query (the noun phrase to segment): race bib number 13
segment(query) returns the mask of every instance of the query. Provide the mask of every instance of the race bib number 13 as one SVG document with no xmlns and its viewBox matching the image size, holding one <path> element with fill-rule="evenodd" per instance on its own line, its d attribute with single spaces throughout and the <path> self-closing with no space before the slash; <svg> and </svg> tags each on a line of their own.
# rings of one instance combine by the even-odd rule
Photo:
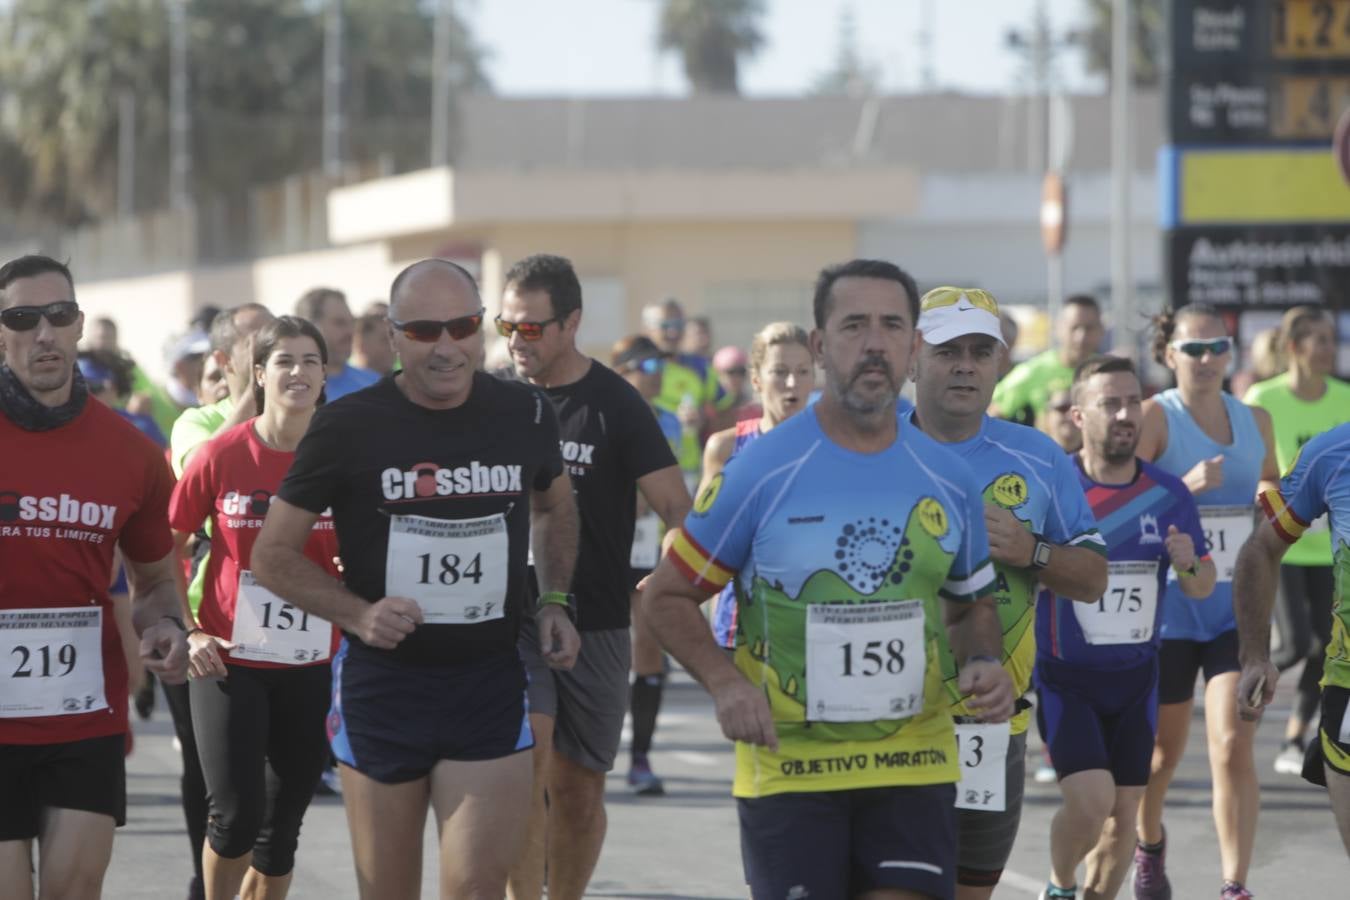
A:
<svg viewBox="0 0 1350 900">
<path fill-rule="evenodd" d="M 96 605 L 71 608 L 0 610 L 0 719 L 80 714 L 106 708 L 102 656 L 102 608 Z"/>
<path fill-rule="evenodd" d="M 1010 722 L 997 723 L 959 723 L 955 725 L 961 780 L 957 786 L 956 807 L 962 809 L 1002 812 L 1006 809 L 1007 756 L 1010 738 Z"/>
</svg>

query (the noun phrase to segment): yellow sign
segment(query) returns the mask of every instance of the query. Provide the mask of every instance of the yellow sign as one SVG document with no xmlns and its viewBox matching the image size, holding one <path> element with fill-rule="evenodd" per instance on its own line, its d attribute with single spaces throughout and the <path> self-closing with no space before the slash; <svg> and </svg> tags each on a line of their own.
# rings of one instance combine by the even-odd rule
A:
<svg viewBox="0 0 1350 900">
<path fill-rule="evenodd" d="M 1028 493 L 1026 481 L 1022 476 L 1016 473 L 1006 473 L 994 481 L 991 493 L 994 501 L 1004 508 L 1012 509 L 1025 503 L 1028 498 Z"/>
<path fill-rule="evenodd" d="M 1350 56 L 1350 0 L 1275 0 L 1271 4 L 1271 52 L 1277 59 L 1324 59 Z"/>
<path fill-rule="evenodd" d="M 718 473 L 696 499 L 693 506 L 695 514 L 704 515 L 710 510 L 718 495 L 723 481 L 723 475 Z"/>
<path fill-rule="evenodd" d="M 1341 179 L 1332 154 L 1326 149 L 1310 149 L 1185 151 L 1180 159 L 1180 224 L 1248 224 L 1344 222 L 1350 219 L 1350 186 Z"/>
<path fill-rule="evenodd" d="M 1270 125 L 1270 133 L 1275 138 L 1293 140 L 1323 140 L 1333 132 L 1340 114 L 1350 106 L 1350 76 L 1282 75 L 1272 82 Z"/>
<path fill-rule="evenodd" d="M 947 534 L 949 528 L 946 511 L 936 499 L 929 497 L 920 501 L 917 508 L 919 522 L 926 532 L 936 539 L 940 539 Z"/>
</svg>

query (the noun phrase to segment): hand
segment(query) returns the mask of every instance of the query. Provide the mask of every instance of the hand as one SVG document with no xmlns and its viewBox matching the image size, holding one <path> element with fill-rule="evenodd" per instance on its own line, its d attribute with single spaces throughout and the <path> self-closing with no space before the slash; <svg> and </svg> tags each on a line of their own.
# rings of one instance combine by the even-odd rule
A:
<svg viewBox="0 0 1350 900">
<path fill-rule="evenodd" d="M 1193 568 L 1196 562 L 1196 557 L 1194 543 L 1190 535 L 1183 533 L 1174 525 L 1169 525 L 1165 546 L 1171 560 L 1172 566 L 1179 571 L 1184 571 Z"/>
<path fill-rule="evenodd" d="M 415 601 L 402 597 L 385 597 L 364 609 L 352 630 L 363 643 L 378 649 L 394 649 L 425 620 L 422 611 Z"/>
<path fill-rule="evenodd" d="M 1247 662 L 1242 668 L 1237 688 L 1236 702 L 1240 718 L 1247 721 L 1253 721 L 1259 718 L 1264 707 L 1273 700 L 1280 671 L 1268 660 Z M 1264 683 L 1259 697 L 1252 698 L 1257 685 L 1264 678 Z"/>
<path fill-rule="evenodd" d="M 753 685 L 742 676 L 738 676 L 713 692 L 717 718 L 724 734 L 728 739 L 766 747 L 775 753 L 778 749 L 778 741 L 768 700 L 764 692 Z"/>
<path fill-rule="evenodd" d="M 187 637 L 189 648 L 189 661 L 188 670 L 190 678 L 228 678 L 228 672 L 219 650 L 233 650 L 236 646 L 231 642 L 198 630 Z"/>
<path fill-rule="evenodd" d="M 988 535 L 991 557 L 996 563 L 1022 568 L 1030 567 L 1037 542 L 1034 536 L 1017 517 L 1008 510 L 991 503 L 984 503 L 984 518 Z"/>
<path fill-rule="evenodd" d="M 1220 454 L 1208 459 L 1202 460 L 1190 469 L 1183 477 L 1183 482 L 1193 495 L 1220 487 L 1224 483 L 1223 466 L 1224 456 Z"/>
<path fill-rule="evenodd" d="M 958 687 L 961 694 L 967 697 L 969 707 L 974 711 L 981 722 L 997 723 L 1007 721 L 1014 712 L 1015 694 L 1012 678 L 1002 665 L 985 660 L 977 660 L 968 663 L 960 669 Z"/>
<path fill-rule="evenodd" d="M 545 604 L 536 612 L 535 619 L 537 625 L 541 655 L 552 669 L 566 671 L 572 669 L 577 659 L 581 644 L 581 639 L 566 610 L 557 604 Z"/>
<path fill-rule="evenodd" d="M 189 655 L 188 644 L 184 633 L 176 624 L 166 620 L 161 620 L 142 631 L 139 654 L 146 670 L 155 674 L 166 684 L 182 684 L 187 678 Z"/>
</svg>

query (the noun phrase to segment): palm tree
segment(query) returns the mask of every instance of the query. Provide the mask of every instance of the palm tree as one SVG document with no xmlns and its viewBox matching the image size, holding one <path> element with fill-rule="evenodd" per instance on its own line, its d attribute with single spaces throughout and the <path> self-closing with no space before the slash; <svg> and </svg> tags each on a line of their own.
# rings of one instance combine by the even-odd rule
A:
<svg viewBox="0 0 1350 900">
<path fill-rule="evenodd" d="M 738 62 L 740 57 L 752 54 L 763 45 L 764 39 L 757 22 L 763 13 L 763 0 L 664 0 L 657 42 L 660 49 L 679 51 L 686 76 L 695 94 L 738 94 Z"/>
</svg>

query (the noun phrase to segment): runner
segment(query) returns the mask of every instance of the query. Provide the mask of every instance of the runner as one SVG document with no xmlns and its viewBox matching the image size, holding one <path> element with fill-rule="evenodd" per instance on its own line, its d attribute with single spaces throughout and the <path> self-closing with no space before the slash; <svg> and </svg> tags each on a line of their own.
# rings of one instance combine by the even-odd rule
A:
<svg viewBox="0 0 1350 900">
<path fill-rule="evenodd" d="M 257 585 L 250 570 L 250 552 L 274 494 L 294 458 L 294 452 L 322 396 L 326 349 L 318 330 L 306 320 L 287 316 L 269 322 L 254 339 L 258 417 L 219 434 L 195 455 L 173 493 L 169 517 L 182 545 L 209 519 L 213 537 L 202 603 L 196 613 L 185 606 L 192 652 L 191 713 L 210 799 L 208 839 L 202 850 L 206 898 L 231 900 L 237 894 L 283 898 L 288 894 L 301 821 L 328 757 L 324 726 L 331 683 L 329 665 L 337 638 L 328 622 L 300 613 Z M 336 578 L 337 545 L 330 517 L 323 516 L 306 545 L 306 555 Z"/>
<path fill-rule="evenodd" d="M 1103 595 L 1107 582 L 1106 550 L 1070 459 L 1046 436 L 1028 427 L 989 417 L 987 411 L 1005 349 L 996 300 L 985 291 L 942 287 L 930 291 L 922 298 L 919 325 L 923 338 L 915 369 L 916 408 L 907 419 L 964 460 L 977 475 L 997 582 L 994 598 L 1003 634 L 1002 659 L 1019 698 L 1029 692 L 1035 655 L 1034 607 L 1038 582 L 1064 596 L 1089 599 Z M 1011 854 L 1021 816 L 1030 703 L 1021 699 L 1011 723 L 979 724 L 958 691 L 958 670 L 949 648 L 943 645 L 938 653 L 954 716 L 962 768 L 957 800 L 959 860 L 957 898 L 976 900 L 991 897 Z"/>
<path fill-rule="evenodd" d="M 314 323 L 324 337 L 330 358 L 325 370 L 326 385 L 325 390 L 329 399 L 334 400 L 375 383 L 381 378 L 378 373 L 354 366 L 349 361 L 352 351 L 357 324 L 349 308 L 345 293 L 332 288 L 318 287 L 308 291 L 296 302 L 295 315 Z"/>
<path fill-rule="evenodd" d="M 497 329 L 507 340 L 517 374 L 542 390 L 556 411 L 564 461 L 573 486 L 580 523 L 580 540 L 571 591 L 583 600 L 576 624 L 584 640 L 574 668 L 551 673 L 532 623 L 526 622 L 520 634 L 520 653 L 530 675 L 530 726 L 535 735 L 535 793 L 527 852 L 511 873 L 511 896 L 517 900 L 540 897 L 546 875 L 550 900 L 582 898 L 600 854 L 605 835 L 604 784 L 619 749 L 629 687 L 631 586 L 628 578 L 637 492 L 666 524 L 676 526 L 690 507 L 689 496 L 664 434 L 642 396 L 613 371 L 578 351 L 575 338 L 582 319 L 581 286 L 569 260 L 557 256 L 534 255 L 517 262 L 507 273 Z"/>
<path fill-rule="evenodd" d="M 124 755 L 128 729 L 127 664 L 109 593 L 114 554 L 119 548 L 128 572 L 135 630 L 141 634 L 139 654 L 146 668 L 167 682 L 181 682 L 186 675 L 187 645 L 178 612 L 180 601 L 166 512 L 172 481 L 161 452 L 131 424 L 90 397 L 75 364 L 83 320 L 68 267 L 46 256 L 23 256 L 0 266 L 0 479 L 0 658 L 0 844 L 0 882 L 7 896 L 34 897 L 33 842 L 38 844 L 36 880 L 42 898 L 98 898 L 111 855 L 115 827 L 125 823 L 126 791 Z"/>
<path fill-rule="evenodd" d="M 1237 687 L 1239 712 L 1244 718 L 1255 719 L 1274 696 L 1279 673 L 1270 660 L 1270 626 L 1276 568 L 1282 556 L 1319 517 L 1329 514 L 1335 543 L 1336 602 L 1323 679 L 1320 738 L 1310 749 L 1303 777 L 1328 787 L 1342 842 L 1350 856 L 1350 618 L 1350 450 L 1350 425 L 1343 425 L 1308 441 L 1277 489 L 1263 493 L 1260 503 L 1267 520 L 1259 524 L 1239 553 L 1234 581 L 1234 597 L 1243 667 Z"/>
<path fill-rule="evenodd" d="M 211 403 L 185 410 L 173 424 L 170 435 L 170 461 L 175 474 L 180 477 L 194 454 L 218 433 L 237 426 L 256 415 L 256 402 L 253 392 L 253 336 L 275 318 L 262 304 L 247 303 L 218 313 L 210 324 L 211 351 L 203 367 L 217 366 L 223 371 L 228 395 Z M 209 811 L 205 783 L 192 722 L 189 684 L 163 685 L 166 703 L 170 711 L 182 763 L 180 793 L 194 874 L 189 889 L 189 900 L 205 897 L 202 857 Z M 208 523 L 188 545 L 187 598 L 193 620 L 202 600 L 211 538 Z"/>
<path fill-rule="evenodd" d="M 918 297 L 912 278 L 888 262 L 857 260 L 823 270 L 815 288 L 813 348 L 824 367 L 826 387 L 821 401 L 746 447 L 702 494 L 647 588 L 655 627 L 664 644 L 713 695 L 724 734 L 738 743 L 736 783 L 746 878 L 754 898 L 953 896 L 956 872 L 955 788 L 958 772 L 955 740 L 938 664 L 943 625 L 963 664 L 959 687 L 985 721 L 1006 721 L 1013 710 L 1012 681 L 998 661 L 1000 637 L 978 486 L 967 465 L 897 416 L 896 400 L 917 342 Z M 734 664 L 717 645 L 697 606 L 735 576 L 743 581 L 741 628 Z"/>
<path fill-rule="evenodd" d="M 1170 575 L 1162 605 L 1158 722 L 1151 776 L 1140 808 L 1133 889 L 1139 900 L 1169 900 L 1172 891 L 1165 870 L 1163 815 L 1166 792 L 1187 745 L 1197 674 L 1205 675 L 1204 708 L 1213 791 L 1213 810 L 1221 858 L 1223 900 L 1251 898 L 1245 887 L 1255 836 L 1261 796 L 1252 752 L 1256 724 L 1240 722 L 1234 697 L 1239 670 L 1236 625 L 1232 609 L 1232 566 L 1243 540 L 1250 534 L 1258 482 L 1278 479 L 1270 415 L 1265 410 L 1248 408 L 1221 388 L 1233 345 L 1220 315 L 1212 308 L 1194 303 L 1155 318 L 1154 358 L 1175 373 L 1177 386 L 1143 403 L 1143 426 L 1136 455 L 1182 480 L 1199 505 L 1201 521 L 1218 574 L 1214 593 L 1201 604 L 1183 594 L 1178 579 Z"/>
<path fill-rule="evenodd" d="M 708 358 L 680 352 L 686 328 L 686 320 L 682 306 L 672 297 L 643 309 L 642 318 L 649 337 L 661 350 L 669 355 L 663 368 L 662 389 L 655 403 L 658 407 L 674 414 L 680 419 L 683 429 L 683 437 L 677 457 L 689 490 L 694 490 L 698 483 L 705 427 L 715 412 L 729 407 L 733 401 L 722 389 Z"/>
<path fill-rule="evenodd" d="M 1314 522 L 1283 558 L 1275 608 L 1279 645 L 1272 659 L 1282 671 L 1305 662 L 1297 688 L 1297 701 L 1286 725 L 1284 744 L 1273 762 L 1276 772 L 1297 776 L 1303 768 L 1304 735 L 1319 704 L 1323 662 L 1330 634 L 1334 580 L 1330 534 L 1325 519 Z M 1314 436 L 1350 420 L 1350 385 L 1331 377 L 1336 361 L 1335 327 L 1325 309 L 1305 306 L 1288 309 L 1281 322 L 1281 342 L 1288 361 L 1288 372 L 1252 387 L 1243 398 L 1245 403 L 1266 409 L 1273 419 L 1279 472 L 1288 472 L 1303 445 Z"/>
<path fill-rule="evenodd" d="M 660 557 L 663 539 L 663 524 L 659 515 L 648 507 L 643 497 L 639 494 L 630 560 L 630 603 L 632 611 L 632 657 L 633 675 L 628 708 L 631 716 L 630 765 L 626 781 L 635 794 L 649 796 L 664 795 L 664 783 L 651 769 L 649 756 L 666 680 L 666 658 L 643 614 L 640 585 L 649 577 Z M 611 365 L 650 405 L 660 391 L 664 354 L 645 336 L 635 335 L 620 340 L 612 348 Z M 653 405 L 651 409 L 673 453 L 678 451 L 681 438 L 681 425 L 676 416 Z"/>
<path fill-rule="evenodd" d="M 790 322 L 776 322 L 766 326 L 757 333 L 752 341 L 749 368 L 753 390 L 760 398 L 764 413 L 759 417 L 740 421 L 733 427 L 712 435 L 705 446 L 700 494 L 720 475 L 729 460 L 757 438 L 804 408 L 815 387 L 815 365 L 808 336 L 804 329 Z M 712 614 L 713 631 L 718 645 L 734 652 L 737 638 L 738 583 L 733 579 L 716 597 Z"/>
<path fill-rule="evenodd" d="M 1083 433 L 1084 446 L 1076 458 L 1080 481 L 1109 550 L 1109 586 L 1099 600 L 1082 603 L 1049 592 L 1037 601 L 1035 679 L 1039 695 L 1038 724 L 1057 773 L 1063 802 L 1051 823 L 1051 876 L 1042 900 L 1077 897 L 1076 867 L 1086 859 L 1085 897 L 1115 897 L 1128 869 L 1138 806 L 1149 778 L 1157 713 L 1159 601 L 1165 590 L 1169 566 L 1179 574 L 1182 593 L 1195 600 L 1209 597 L 1215 582 L 1215 566 L 1206 552 L 1196 504 L 1180 480 L 1135 456 L 1141 422 L 1141 387 L 1131 360 L 1099 355 L 1080 366 L 1075 376 L 1073 417 Z"/>
<path fill-rule="evenodd" d="M 1100 305 L 1089 295 L 1074 295 L 1065 299 L 1059 318 L 1054 323 L 1054 345 L 1013 368 L 994 390 L 990 414 L 1016 422 L 1041 427 L 1041 419 L 1045 412 L 1049 397 L 1057 391 L 1067 389 L 1072 385 L 1075 368 L 1099 350 L 1104 334 Z"/>
<path fill-rule="evenodd" d="M 535 615 L 545 656 L 553 666 L 570 667 L 579 642 L 569 620 L 571 571 L 576 547 L 576 514 L 558 446 L 556 419 L 546 399 L 535 390 L 474 371 L 482 353 L 482 301 L 471 275 L 447 260 L 423 260 L 402 271 L 391 288 L 390 326 L 403 371 L 320 409 L 306 434 L 254 547 L 252 561 L 257 582 L 284 600 L 343 629 L 344 639 L 335 659 L 328 736 L 339 761 L 360 892 L 362 898 L 416 898 L 420 891 L 423 829 L 429 803 L 441 836 L 440 886 L 444 896 L 501 897 L 509 868 L 522 852 L 531 791 L 530 733 L 525 697 L 526 677 L 516 646 L 521 620 Z M 332 508 L 345 586 L 302 552 L 321 513 Z M 537 612 L 526 607 L 527 548 L 532 520 L 537 573 L 545 590 Z"/>
</svg>

